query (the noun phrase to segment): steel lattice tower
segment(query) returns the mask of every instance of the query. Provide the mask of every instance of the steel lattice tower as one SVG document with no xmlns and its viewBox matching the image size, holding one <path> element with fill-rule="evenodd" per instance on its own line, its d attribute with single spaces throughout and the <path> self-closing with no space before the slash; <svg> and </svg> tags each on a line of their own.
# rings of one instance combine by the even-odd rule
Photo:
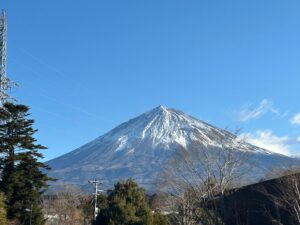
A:
<svg viewBox="0 0 300 225">
<path fill-rule="evenodd" d="M 2 92 L 5 85 L 6 81 L 6 28 L 7 30 L 6 23 L 6 15 L 4 10 L 3 9 L 2 14 L 0 20 L 0 88 Z"/>
<path fill-rule="evenodd" d="M 4 10 L 3 9 L 1 17 L 0 18 L 0 104 L 6 103 L 5 102 L 9 99 L 11 99 L 9 95 L 8 96 L 8 92 L 11 88 L 12 87 L 16 85 L 15 83 L 10 81 L 10 80 L 6 75 L 6 37 L 7 31 L 6 18 L 6 14 Z"/>
</svg>

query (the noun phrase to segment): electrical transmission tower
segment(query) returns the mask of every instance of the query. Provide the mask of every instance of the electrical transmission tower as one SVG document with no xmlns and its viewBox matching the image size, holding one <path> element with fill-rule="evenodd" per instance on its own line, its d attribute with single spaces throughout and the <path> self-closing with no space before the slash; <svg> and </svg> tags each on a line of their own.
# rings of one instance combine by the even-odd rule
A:
<svg viewBox="0 0 300 225">
<path fill-rule="evenodd" d="M 88 182 L 94 185 L 95 186 L 94 201 L 94 219 L 95 221 L 98 213 L 97 202 L 98 193 L 100 190 L 98 188 L 99 185 L 102 184 L 99 180 L 93 179 L 95 180 L 89 180 Z"/>
<path fill-rule="evenodd" d="M 6 14 L 4 10 L 3 9 L 0 19 L 0 103 L 2 104 L 6 102 L 10 97 L 7 92 L 11 87 L 16 85 L 16 84 L 12 82 L 7 78 L 6 73 L 6 37 L 7 31 L 6 18 Z"/>
<path fill-rule="evenodd" d="M 6 23 L 6 14 L 4 10 L 3 9 L 2 14 L 0 20 L 0 69 L 1 87 L 2 85 L 2 81 L 5 80 L 6 76 L 6 28 L 7 30 Z"/>
</svg>

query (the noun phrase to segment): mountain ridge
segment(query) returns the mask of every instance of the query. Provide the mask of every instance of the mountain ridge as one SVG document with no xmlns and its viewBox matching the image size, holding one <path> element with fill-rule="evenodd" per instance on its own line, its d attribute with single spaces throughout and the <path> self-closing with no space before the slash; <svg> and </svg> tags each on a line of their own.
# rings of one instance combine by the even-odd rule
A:
<svg viewBox="0 0 300 225">
<path fill-rule="evenodd" d="M 187 149 L 192 146 L 209 149 L 221 148 L 223 140 L 232 140 L 235 135 L 223 129 L 220 129 L 186 114 L 178 110 L 159 106 L 123 123 L 88 143 L 68 153 L 47 162 L 53 168 L 50 175 L 67 183 L 78 184 L 96 177 L 106 181 L 110 185 L 119 179 L 132 177 L 146 187 L 154 185 L 156 178 L 169 160 L 180 146 L 182 146 Z M 238 150 L 251 152 L 258 158 L 270 158 L 270 162 L 287 161 L 291 158 L 246 143 Z"/>
</svg>

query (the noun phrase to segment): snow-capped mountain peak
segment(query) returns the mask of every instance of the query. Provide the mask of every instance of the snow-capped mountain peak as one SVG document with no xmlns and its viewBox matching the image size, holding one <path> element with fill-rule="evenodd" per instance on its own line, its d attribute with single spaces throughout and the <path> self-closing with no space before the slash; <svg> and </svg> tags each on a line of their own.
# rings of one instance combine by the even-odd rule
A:
<svg viewBox="0 0 300 225">
<path fill-rule="evenodd" d="M 133 143 L 135 144 L 145 142 L 151 143 L 152 147 L 162 146 L 168 149 L 175 143 L 180 144 L 186 148 L 189 142 L 194 141 L 201 140 L 202 144 L 209 145 L 218 145 L 217 140 L 222 137 L 229 134 L 228 132 L 216 128 L 192 117 L 180 111 L 162 106 L 159 106 L 127 122 L 122 124 L 100 138 L 118 143 L 118 147 L 114 150 L 118 151 L 127 149 L 131 151 L 134 148 Z M 218 138 L 215 138 L 217 134 Z"/>
<path fill-rule="evenodd" d="M 226 146 L 226 141 L 231 144 L 235 139 L 235 135 L 199 120 L 180 111 L 162 106 L 159 106 L 151 110 L 118 126 L 107 133 L 101 136 L 77 149 L 50 161 L 48 163 L 52 169 L 50 176 L 61 180 L 67 183 L 81 184 L 90 179 L 95 178 L 99 178 L 108 184 L 112 184 L 117 180 L 131 177 L 145 187 L 152 188 L 157 177 L 168 162 L 175 155 L 179 147 L 183 147 L 187 150 L 212 152 L 221 151 L 224 146 Z M 254 155 L 260 165 L 259 170 L 262 171 L 272 166 L 285 162 L 290 163 L 294 161 L 290 158 L 245 143 L 236 148 L 237 151 L 246 151 Z"/>
</svg>

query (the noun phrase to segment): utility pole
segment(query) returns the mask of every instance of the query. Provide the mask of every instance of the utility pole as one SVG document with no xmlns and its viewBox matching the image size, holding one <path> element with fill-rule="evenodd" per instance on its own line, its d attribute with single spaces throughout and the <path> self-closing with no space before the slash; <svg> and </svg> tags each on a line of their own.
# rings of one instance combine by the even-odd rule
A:
<svg viewBox="0 0 300 225">
<path fill-rule="evenodd" d="M 32 225 L 32 205 L 31 203 L 30 214 L 30 225 Z"/>
<path fill-rule="evenodd" d="M 99 180 L 93 179 L 95 180 L 88 180 L 90 181 L 87 181 L 95 186 L 94 201 L 94 219 L 95 221 L 98 213 L 97 202 L 98 189 L 98 185 L 102 184 Z"/>
<path fill-rule="evenodd" d="M 33 208 L 32 210 L 32 205 L 31 203 L 30 209 L 26 208 L 25 211 L 30 213 L 30 219 L 29 217 L 30 221 L 29 219 L 29 225 L 32 225 L 32 212 Z"/>
</svg>

